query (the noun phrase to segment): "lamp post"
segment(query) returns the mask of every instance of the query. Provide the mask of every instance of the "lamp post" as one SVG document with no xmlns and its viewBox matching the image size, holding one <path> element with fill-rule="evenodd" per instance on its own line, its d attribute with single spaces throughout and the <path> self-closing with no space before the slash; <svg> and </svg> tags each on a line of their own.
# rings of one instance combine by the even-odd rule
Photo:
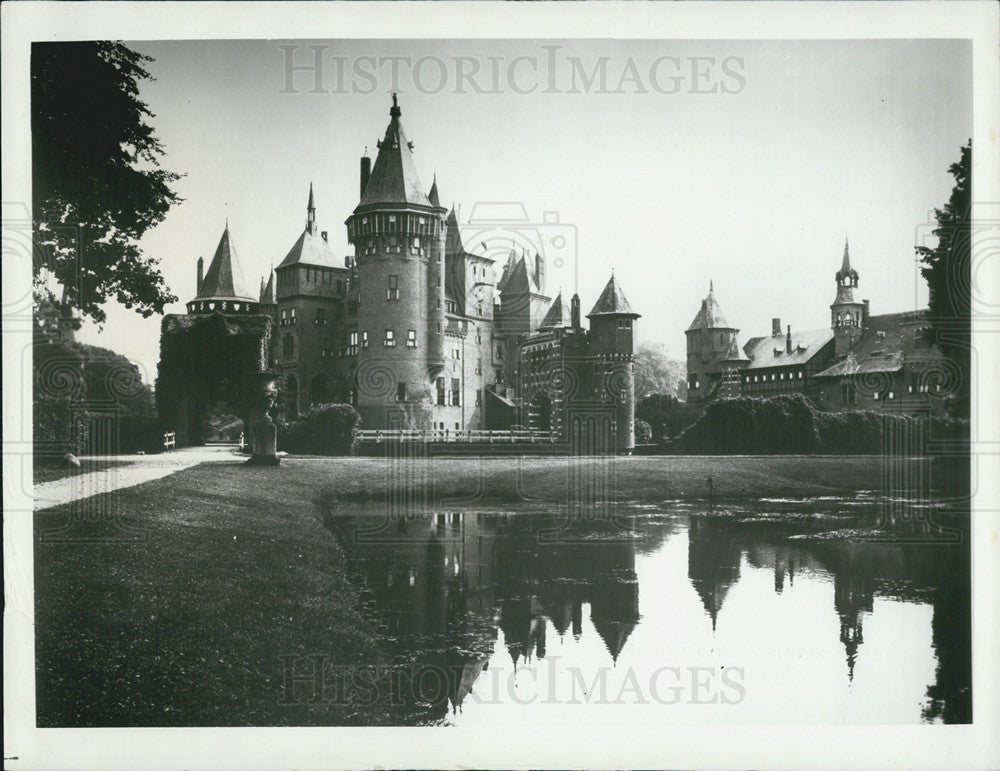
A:
<svg viewBox="0 0 1000 771">
<path fill-rule="evenodd" d="M 257 380 L 255 389 L 253 414 L 256 419 L 253 428 L 251 458 L 247 461 L 248 465 L 276 466 L 280 464 L 280 459 L 276 453 L 276 428 L 269 414 L 276 402 L 278 373 L 265 371 L 256 375 Z"/>
</svg>

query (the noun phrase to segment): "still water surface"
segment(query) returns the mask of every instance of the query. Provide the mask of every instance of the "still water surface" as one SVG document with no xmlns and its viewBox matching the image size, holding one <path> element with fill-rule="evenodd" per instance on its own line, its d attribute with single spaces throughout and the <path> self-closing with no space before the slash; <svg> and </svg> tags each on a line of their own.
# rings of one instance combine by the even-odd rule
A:
<svg viewBox="0 0 1000 771">
<path fill-rule="evenodd" d="M 594 724 L 654 720 L 672 723 L 886 723 L 965 722 L 971 720 L 968 538 L 933 505 L 917 516 L 948 525 L 944 530 L 905 522 L 886 528 L 879 503 L 864 499 L 764 500 L 746 506 L 709 506 L 679 502 L 616 507 L 612 516 L 557 517 L 530 506 L 478 507 L 418 517 L 391 517 L 374 505 L 328 521 L 347 551 L 378 619 L 393 666 L 406 673 L 386 702 L 396 724 L 497 725 Z"/>
</svg>

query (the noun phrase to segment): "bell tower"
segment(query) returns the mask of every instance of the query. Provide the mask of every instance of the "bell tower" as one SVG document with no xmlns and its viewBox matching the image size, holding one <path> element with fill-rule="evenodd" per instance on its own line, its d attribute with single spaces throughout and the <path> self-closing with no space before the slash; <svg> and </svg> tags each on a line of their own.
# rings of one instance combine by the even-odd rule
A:
<svg viewBox="0 0 1000 771">
<path fill-rule="evenodd" d="M 855 300 L 854 291 L 858 285 L 858 272 L 851 267 L 848 242 L 845 238 L 845 244 L 842 265 L 835 275 L 836 287 L 836 297 L 831 306 L 831 326 L 834 332 L 835 342 L 835 354 L 838 359 L 845 357 L 861 336 L 864 324 L 864 303 Z"/>
</svg>

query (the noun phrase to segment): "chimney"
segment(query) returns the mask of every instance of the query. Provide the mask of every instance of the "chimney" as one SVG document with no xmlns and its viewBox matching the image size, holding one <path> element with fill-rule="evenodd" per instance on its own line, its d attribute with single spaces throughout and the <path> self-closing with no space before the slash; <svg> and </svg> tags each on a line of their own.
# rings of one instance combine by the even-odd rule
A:
<svg viewBox="0 0 1000 771">
<path fill-rule="evenodd" d="M 862 324 L 862 329 L 866 329 L 868 327 L 870 311 L 870 304 L 868 299 L 863 299 Z"/>
<path fill-rule="evenodd" d="M 535 275 L 536 283 L 540 291 L 544 291 L 545 281 L 545 270 L 544 257 L 536 252 L 535 259 Z"/>
<path fill-rule="evenodd" d="M 362 156 L 360 164 L 360 195 L 363 197 L 371 172 L 371 161 L 366 152 L 366 154 Z"/>
<path fill-rule="evenodd" d="M 322 239 L 324 242 L 328 242 L 328 231 L 322 231 L 321 234 Z"/>
<path fill-rule="evenodd" d="M 781 322 L 780 318 L 772 318 L 772 337 L 780 337 L 781 333 Z"/>
<path fill-rule="evenodd" d="M 786 347 L 786 353 L 791 354 L 792 352 L 792 341 L 790 325 L 787 326 Z"/>
<path fill-rule="evenodd" d="M 203 257 L 199 257 L 197 261 L 197 277 L 196 294 L 200 292 L 203 282 L 204 262 Z"/>
<path fill-rule="evenodd" d="M 580 298 L 578 294 L 574 293 L 571 300 L 571 323 L 573 329 L 581 329 L 581 309 Z"/>
</svg>

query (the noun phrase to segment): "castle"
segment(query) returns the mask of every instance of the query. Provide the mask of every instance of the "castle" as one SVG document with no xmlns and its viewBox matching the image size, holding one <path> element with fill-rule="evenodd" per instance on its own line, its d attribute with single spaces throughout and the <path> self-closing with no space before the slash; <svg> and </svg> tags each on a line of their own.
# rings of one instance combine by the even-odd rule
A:
<svg viewBox="0 0 1000 771">
<path fill-rule="evenodd" d="M 574 294 L 568 307 L 561 294 L 553 298 L 545 292 L 545 255 L 510 254 L 498 277 L 493 258 L 466 250 L 455 211 L 441 205 L 436 176 L 428 192 L 421 186 L 395 94 L 374 165 L 366 154 L 361 160 L 359 202 L 346 221 L 348 240 L 355 252 L 342 261 L 333 254 L 326 232 L 318 229 L 313 191 L 310 185 L 304 230 L 258 290 L 251 293 L 243 282 L 228 223 L 207 271 L 199 257 L 196 295 L 187 305 L 188 314 L 266 315 L 276 327 L 270 338 L 269 368 L 279 374 L 283 413 L 291 419 L 312 405 L 333 402 L 352 403 L 360 412 L 362 429 L 412 429 L 442 433 L 521 428 L 547 432 L 566 440 L 572 436 L 591 448 L 630 453 L 634 445 L 633 326 L 636 318 L 613 274 L 589 315 L 589 331 L 581 326 L 580 298 Z"/>
<path fill-rule="evenodd" d="M 835 274 L 836 293 L 830 308 L 830 327 L 796 332 L 789 324 L 783 332 L 780 318 L 772 319 L 771 335 L 751 338 L 740 351 L 737 340 L 739 330 L 726 322 L 711 287 L 687 332 L 688 399 L 694 403 L 741 396 L 770 396 L 801 392 L 821 409 L 866 409 L 914 414 L 943 414 L 945 407 L 944 399 L 957 384 L 939 350 L 928 341 L 929 322 L 926 310 L 871 316 L 869 301 L 854 298 L 860 276 L 851 264 L 849 245 L 845 242 L 841 267 Z"/>
</svg>

